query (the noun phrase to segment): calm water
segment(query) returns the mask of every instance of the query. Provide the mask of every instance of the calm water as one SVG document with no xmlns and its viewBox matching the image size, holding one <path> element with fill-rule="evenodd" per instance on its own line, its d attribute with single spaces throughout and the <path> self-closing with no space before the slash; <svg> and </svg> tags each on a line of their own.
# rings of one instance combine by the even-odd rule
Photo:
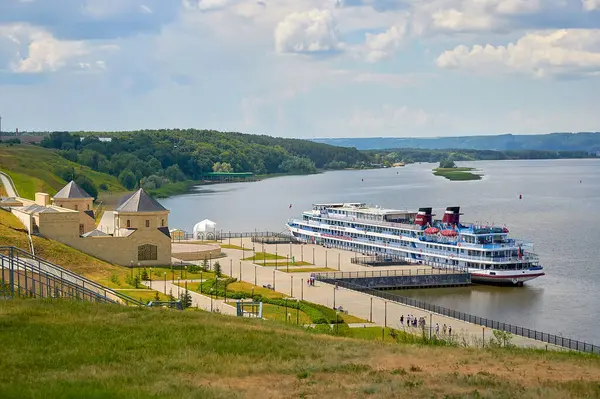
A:
<svg viewBox="0 0 600 399">
<path fill-rule="evenodd" d="M 170 226 L 191 231 L 195 222 L 208 218 L 216 222 L 222 231 L 284 231 L 286 219 L 298 216 L 317 202 L 365 202 L 399 209 L 432 206 L 440 217 L 446 206 L 461 206 L 464 221 L 506 224 L 513 236 L 533 241 L 547 275 L 534 280 L 522 288 L 477 286 L 462 288 L 401 291 L 407 295 L 466 312 L 569 337 L 600 345 L 600 160 L 544 160 L 540 161 L 500 161 L 460 163 L 482 169 L 484 180 L 469 182 L 453 182 L 431 175 L 432 164 L 417 164 L 401 168 L 360 171 L 339 171 L 309 176 L 280 177 L 253 183 L 237 183 L 200 187 L 197 192 L 160 201 L 171 210 Z"/>
</svg>

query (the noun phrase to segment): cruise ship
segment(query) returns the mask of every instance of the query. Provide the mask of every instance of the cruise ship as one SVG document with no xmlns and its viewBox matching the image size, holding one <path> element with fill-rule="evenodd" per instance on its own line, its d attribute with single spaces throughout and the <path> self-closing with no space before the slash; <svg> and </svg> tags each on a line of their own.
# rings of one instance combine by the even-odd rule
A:
<svg viewBox="0 0 600 399">
<path fill-rule="evenodd" d="M 317 244 L 343 249 L 366 255 L 377 255 L 400 258 L 410 263 L 428 265 L 435 268 L 466 270 L 471 274 L 473 282 L 503 284 L 522 286 L 524 282 L 544 275 L 538 256 L 532 252 L 533 244 L 509 237 L 509 231 L 506 227 L 481 224 L 467 224 L 460 221 L 460 207 L 447 207 L 441 220 L 435 218 L 431 208 L 419 208 L 418 212 L 388 209 L 368 205 L 364 203 L 331 203 L 313 205 L 312 210 L 304 212 L 301 219 L 289 219 L 287 226 L 292 235 L 302 242 Z"/>
</svg>

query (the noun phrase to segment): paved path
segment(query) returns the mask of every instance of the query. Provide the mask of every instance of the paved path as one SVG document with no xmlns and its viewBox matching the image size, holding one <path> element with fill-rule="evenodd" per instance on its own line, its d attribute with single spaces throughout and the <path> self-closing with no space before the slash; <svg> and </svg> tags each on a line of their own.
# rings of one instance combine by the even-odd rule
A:
<svg viewBox="0 0 600 399">
<path fill-rule="evenodd" d="M 5 172 L 0 172 L 0 179 L 7 193 L 8 197 L 18 197 L 18 195 L 16 189 L 13 185 L 12 181 L 9 176 L 4 173 Z"/>
<path fill-rule="evenodd" d="M 360 292 L 349 290 L 318 282 L 315 287 L 308 287 L 306 282 L 311 273 L 285 273 L 286 266 L 280 267 L 265 267 L 241 260 L 244 256 L 251 257 L 253 252 L 230 249 L 222 249 L 229 256 L 219 260 L 223 272 L 244 281 L 260 286 L 270 284 L 279 292 L 301 299 L 333 308 L 340 305 L 352 315 L 372 321 L 374 325 L 401 328 L 399 321 L 401 315 L 411 315 L 425 318 L 428 326 L 439 324 L 441 333 L 444 324 L 452 329 L 452 334 L 456 339 L 469 345 L 480 345 L 485 338 L 486 343 L 492 335 L 491 329 L 408 306 L 389 301 Z M 354 256 L 352 252 L 334 249 L 327 249 L 320 246 L 307 244 L 293 244 L 291 248 L 291 254 L 298 260 L 304 260 L 312 263 L 314 258 L 314 267 L 328 267 L 343 271 L 361 271 L 374 269 L 350 263 L 350 259 Z M 545 348 L 553 346 L 543 342 L 514 335 L 512 342 L 517 345 Z M 290 254 L 290 245 L 268 244 L 264 246 L 266 252 L 286 256 Z M 252 248 L 253 243 L 248 239 L 232 239 L 231 244 L 238 245 L 242 242 L 246 247 Z M 256 251 L 263 252 L 263 244 L 255 244 Z M 396 269 L 399 267 L 378 267 L 377 270 Z"/>
<path fill-rule="evenodd" d="M 237 309 L 231 305 L 225 304 L 223 300 L 213 299 L 208 296 L 196 293 L 188 289 L 192 299 L 192 306 L 209 311 L 217 311 L 223 314 L 237 316 Z M 170 292 L 178 299 L 180 292 L 186 290 L 170 281 L 166 281 L 166 289 L 164 281 L 153 281 L 151 282 L 147 281 L 142 283 L 150 288 L 157 290 L 166 294 Z"/>
</svg>

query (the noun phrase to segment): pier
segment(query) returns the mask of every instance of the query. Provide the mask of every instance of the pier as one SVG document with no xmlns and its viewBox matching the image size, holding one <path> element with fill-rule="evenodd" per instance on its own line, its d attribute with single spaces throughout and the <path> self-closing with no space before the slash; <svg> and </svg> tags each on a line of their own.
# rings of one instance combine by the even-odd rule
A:
<svg viewBox="0 0 600 399">
<path fill-rule="evenodd" d="M 451 270 L 429 269 L 388 270 L 323 273 L 316 274 L 315 279 L 329 284 L 336 284 L 339 286 L 351 285 L 350 286 L 368 289 L 387 290 L 443 287 L 466 286 L 471 284 L 471 274 L 466 272 L 455 270 Z"/>
</svg>

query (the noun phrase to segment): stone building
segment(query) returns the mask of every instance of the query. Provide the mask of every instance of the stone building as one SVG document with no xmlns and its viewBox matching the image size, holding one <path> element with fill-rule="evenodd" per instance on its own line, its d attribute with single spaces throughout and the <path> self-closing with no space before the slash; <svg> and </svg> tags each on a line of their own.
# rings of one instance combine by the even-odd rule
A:
<svg viewBox="0 0 600 399">
<path fill-rule="evenodd" d="M 79 230 L 80 235 L 95 229 L 95 217 L 93 207 L 93 197 L 91 196 L 73 181 L 71 181 L 53 197 L 53 205 L 69 209 L 79 212 L 80 219 Z"/>
<path fill-rule="evenodd" d="M 53 239 L 108 262 L 125 266 L 171 265 L 171 240 L 168 225 L 168 217 L 169 211 L 141 189 L 130 195 L 125 196 L 114 211 L 106 211 L 96 228 L 93 207 L 93 198 L 72 181 L 55 195 L 51 205 L 49 195 L 45 193 L 36 193 L 34 201 L 22 198 L 12 198 L 10 204 L 0 204 L 17 216 L 32 234 L 37 234 Z"/>
</svg>

